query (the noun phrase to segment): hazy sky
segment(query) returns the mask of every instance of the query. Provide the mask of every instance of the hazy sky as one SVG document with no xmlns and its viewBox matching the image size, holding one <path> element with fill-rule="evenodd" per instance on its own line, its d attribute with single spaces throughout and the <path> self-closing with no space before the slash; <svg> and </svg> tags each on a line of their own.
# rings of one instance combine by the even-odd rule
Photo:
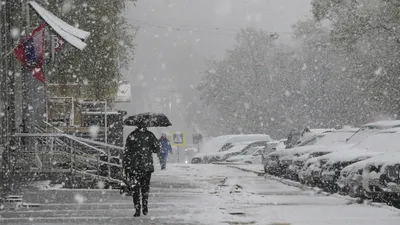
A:
<svg viewBox="0 0 400 225">
<path fill-rule="evenodd" d="M 175 130 L 186 130 L 186 120 L 178 113 L 196 93 L 193 87 L 201 80 L 202 72 L 206 70 L 206 59 L 219 59 L 223 57 L 226 50 L 230 48 L 234 42 L 234 36 L 237 30 L 250 26 L 270 32 L 278 32 L 282 41 L 290 41 L 291 26 L 298 20 L 311 16 L 310 9 L 310 0 L 139 0 L 135 7 L 130 5 L 127 15 L 128 21 L 140 28 L 136 38 L 137 48 L 135 54 L 135 61 L 131 62 L 128 71 L 123 75 L 132 83 L 132 103 L 124 106 L 130 114 L 149 110 L 158 111 L 163 111 L 168 114 L 173 122 Z M 169 101 L 170 95 L 172 100 L 172 109 L 169 113 Z M 150 91 L 153 97 L 149 99 Z M 176 94 L 180 95 L 177 100 Z"/>
</svg>

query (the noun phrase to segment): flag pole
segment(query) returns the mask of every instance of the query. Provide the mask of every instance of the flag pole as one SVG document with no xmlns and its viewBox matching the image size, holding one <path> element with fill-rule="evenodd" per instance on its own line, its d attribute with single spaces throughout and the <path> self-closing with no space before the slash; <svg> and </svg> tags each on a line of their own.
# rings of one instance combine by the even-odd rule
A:
<svg viewBox="0 0 400 225">
<path fill-rule="evenodd" d="M 43 82 L 44 88 L 44 93 L 45 109 L 45 113 L 46 119 L 45 117 L 46 125 L 46 131 L 48 127 L 47 126 L 49 125 L 47 125 L 49 121 L 48 119 L 49 117 L 48 113 L 49 113 L 48 105 L 48 101 L 47 84 L 47 80 L 48 76 L 46 74 L 46 69 L 45 71 L 46 65 L 46 58 L 45 49 L 47 48 L 44 48 L 44 56 L 42 68 L 43 70 L 44 78 L 45 78 Z M 46 46 L 46 36 L 49 37 L 49 32 L 47 32 L 46 31 L 48 31 L 47 26 L 46 27 L 44 33 L 45 31 L 45 35 L 44 42 L 44 46 Z M 51 43 L 53 46 L 52 42 L 51 40 Z M 46 34 L 47 33 L 47 36 Z M 53 47 L 52 48 L 53 50 Z"/>
</svg>

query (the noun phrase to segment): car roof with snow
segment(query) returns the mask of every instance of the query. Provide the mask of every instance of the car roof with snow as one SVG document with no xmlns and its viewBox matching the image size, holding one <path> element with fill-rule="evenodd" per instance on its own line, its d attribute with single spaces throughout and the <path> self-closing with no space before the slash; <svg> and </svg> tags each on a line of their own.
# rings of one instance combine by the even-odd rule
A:
<svg viewBox="0 0 400 225">
<path fill-rule="evenodd" d="M 309 157 L 311 154 L 316 153 L 325 153 L 323 152 L 329 153 L 338 151 L 342 150 L 340 148 L 336 148 L 323 146 L 319 146 L 321 147 L 310 151 L 305 154 L 295 158 L 294 161 L 306 161 Z"/>
<path fill-rule="evenodd" d="M 293 156 L 297 154 L 304 154 L 309 152 L 313 150 L 315 150 L 321 147 L 322 146 L 313 145 L 309 145 L 311 146 L 307 146 L 295 147 L 297 148 L 283 150 L 281 151 L 284 157 L 289 157 Z"/>
<path fill-rule="evenodd" d="M 399 163 L 400 161 L 400 153 L 396 152 L 397 153 L 389 153 L 381 154 L 359 162 L 352 164 L 343 169 L 345 169 L 347 171 L 355 169 L 361 169 L 365 168 L 368 165 L 379 165 L 386 164 Z"/>
<path fill-rule="evenodd" d="M 400 132 L 400 127 L 393 127 L 395 128 L 390 128 L 379 131 L 378 133 L 396 133 Z"/>
<path fill-rule="evenodd" d="M 361 128 L 366 127 L 374 127 L 383 129 L 385 128 L 400 127 L 400 120 L 382 120 L 384 121 L 379 121 L 371 123 L 366 124 L 361 127 Z"/>
<path fill-rule="evenodd" d="M 271 139 L 272 138 L 268 135 L 258 134 L 250 134 L 246 135 L 228 135 L 220 136 L 213 138 L 207 142 L 205 144 L 200 150 L 200 152 L 204 153 L 211 152 L 215 152 L 219 151 L 222 147 L 223 146 L 228 143 L 233 143 L 249 141 L 270 141 Z"/>
<path fill-rule="evenodd" d="M 364 160 L 368 158 L 376 156 L 381 154 L 383 153 L 375 152 L 370 152 L 366 150 L 360 150 L 362 149 L 358 150 L 345 151 L 335 152 L 327 155 L 328 162 L 326 163 L 328 164 L 332 164 L 341 161 L 351 161 Z"/>
<path fill-rule="evenodd" d="M 329 133 L 319 134 L 320 137 L 315 137 L 314 140 L 315 140 L 315 144 L 313 145 L 306 145 L 284 150 L 283 151 L 285 155 L 292 155 L 298 153 L 307 153 L 313 151 L 320 151 L 324 152 L 335 151 L 337 147 L 338 148 L 345 144 L 346 139 L 352 135 L 353 131 L 343 130 L 339 130 L 335 131 L 330 131 Z M 313 140 L 313 139 L 310 139 L 310 143 Z"/>
<path fill-rule="evenodd" d="M 241 151 L 249 147 L 250 147 L 255 144 L 262 144 L 265 142 L 263 141 L 248 141 L 244 142 L 232 143 L 233 147 L 225 151 L 218 152 L 204 153 L 204 155 L 210 156 L 223 155 L 236 152 Z"/>
<path fill-rule="evenodd" d="M 367 164 L 381 165 L 384 164 L 391 164 L 395 163 L 396 164 L 400 164 L 400 152 L 389 152 L 391 153 L 387 153 L 379 155 L 375 157 L 371 158 L 367 160 L 366 161 Z"/>
<path fill-rule="evenodd" d="M 370 136 L 376 133 L 384 130 L 393 128 L 400 127 L 400 120 L 387 120 L 383 121 L 379 121 L 371 123 L 366 124 L 362 126 L 361 127 L 357 132 L 348 139 L 347 143 L 357 144 L 358 143 L 366 139 Z"/>
<path fill-rule="evenodd" d="M 314 164 L 312 163 L 317 163 L 319 161 L 323 160 L 327 160 L 329 159 L 329 155 L 331 154 L 326 154 L 328 155 L 324 155 L 322 156 L 316 157 L 309 159 L 304 163 L 306 164 L 310 163 Z"/>
<path fill-rule="evenodd" d="M 385 131 L 376 133 L 371 135 L 367 138 L 357 144 L 353 145 L 349 151 L 351 151 L 354 149 L 365 149 L 369 151 L 376 152 L 391 152 L 400 151 L 400 147 L 399 143 L 400 137 L 400 132 L 387 132 L 387 130 Z"/>
<path fill-rule="evenodd" d="M 325 156 L 328 158 L 328 165 L 338 161 L 345 161 L 360 160 L 372 157 L 386 153 L 395 152 L 400 152 L 400 146 L 398 145 L 400 138 L 400 128 L 393 128 L 376 133 L 371 135 L 367 138 L 359 143 L 354 145 L 346 150 L 331 153 Z"/>
</svg>

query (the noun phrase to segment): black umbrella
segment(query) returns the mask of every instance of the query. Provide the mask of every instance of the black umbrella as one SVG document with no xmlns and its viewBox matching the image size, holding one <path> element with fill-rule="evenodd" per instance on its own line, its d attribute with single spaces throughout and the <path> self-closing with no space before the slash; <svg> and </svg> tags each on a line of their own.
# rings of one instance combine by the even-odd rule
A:
<svg viewBox="0 0 400 225">
<path fill-rule="evenodd" d="M 125 118 L 124 124 L 127 126 L 149 127 L 167 127 L 172 125 L 168 118 L 163 114 L 159 113 L 141 113 L 136 115 L 130 116 L 126 119 Z"/>
</svg>

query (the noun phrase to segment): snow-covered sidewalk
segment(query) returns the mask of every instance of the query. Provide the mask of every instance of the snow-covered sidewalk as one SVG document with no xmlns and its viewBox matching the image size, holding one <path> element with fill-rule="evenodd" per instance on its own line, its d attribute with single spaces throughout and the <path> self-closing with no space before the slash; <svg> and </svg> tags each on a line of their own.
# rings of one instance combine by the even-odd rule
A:
<svg viewBox="0 0 400 225">
<path fill-rule="evenodd" d="M 26 193 L 24 197 L 28 202 L 41 203 L 41 207 L 30 209 L 22 209 L 10 212 L 0 212 L 0 224 L 165 224 L 260 224 L 264 225 L 275 224 L 310 225 L 330 224 L 335 225 L 341 224 L 352 225 L 397 225 L 400 220 L 400 212 L 386 207 L 381 208 L 355 204 L 348 200 L 331 196 L 320 195 L 311 190 L 304 190 L 252 173 L 243 171 L 223 165 L 186 165 L 168 165 L 167 171 L 156 171 L 153 176 L 150 203 L 150 213 L 148 217 L 132 218 L 133 210 L 131 198 L 122 196 L 116 190 L 51 190 Z M 254 165 L 246 165 L 247 168 Z"/>
</svg>

